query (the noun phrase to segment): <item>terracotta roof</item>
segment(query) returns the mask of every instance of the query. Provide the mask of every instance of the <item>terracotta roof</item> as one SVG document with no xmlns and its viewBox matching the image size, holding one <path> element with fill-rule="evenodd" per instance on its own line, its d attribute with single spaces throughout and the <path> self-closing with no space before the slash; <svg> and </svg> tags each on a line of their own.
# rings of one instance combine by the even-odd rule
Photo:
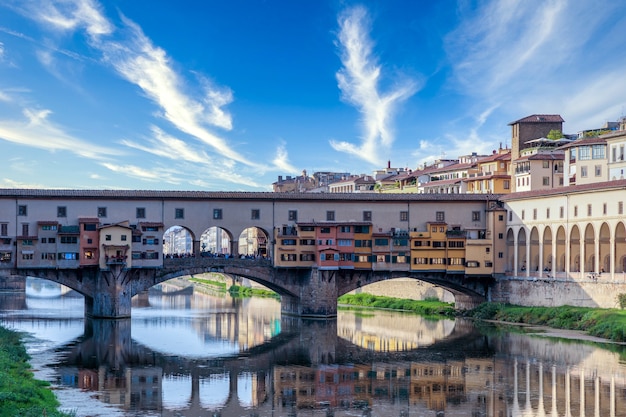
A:
<svg viewBox="0 0 626 417">
<path fill-rule="evenodd" d="M 139 222 L 139 226 L 144 227 L 164 227 L 164 224 L 161 222 Z"/>
<path fill-rule="evenodd" d="M 515 163 L 522 161 L 531 160 L 564 160 L 565 156 L 564 152 L 552 152 L 548 153 L 538 153 L 521 157 L 516 160 Z"/>
<path fill-rule="evenodd" d="M 221 200 L 264 201 L 359 201 L 367 202 L 380 201 L 432 201 L 437 200 L 452 201 L 456 200 L 463 201 L 482 201 L 488 199 L 483 195 L 459 194 L 440 194 L 394 193 L 289 193 L 267 192 L 240 192 L 218 191 L 168 191 L 146 190 L 96 190 L 42 189 L 0 189 L 0 199 L 9 198 L 55 200 L 89 200 L 93 199 L 124 200 L 161 200 L 216 201 Z"/>
<path fill-rule="evenodd" d="M 556 149 L 568 149 L 574 147 L 591 145 L 598 144 L 606 144 L 606 138 L 600 136 L 598 137 L 590 137 L 579 139 L 559 147 Z"/>
<path fill-rule="evenodd" d="M 557 114 L 552 115 L 544 114 L 534 114 L 536 115 L 531 115 L 515 121 L 508 124 L 509 125 L 513 125 L 519 123 L 545 123 L 564 122 L 561 116 Z"/>
<path fill-rule="evenodd" d="M 372 224 L 371 222 L 349 221 L 335 221 L 337 222 L 329 221 L 322 221 L 318 222 L 295 222 L 299 226 L 334 226 L 349 225 L 353 225 L 357 226 L 360 225 L 364 225 L 371 226 Z"/>
<path fill-rule="evenodd" d="M 605 182 L 585 184 L 570 186 L 565 186 L 549 189 L 534 190 L 523 192 L 517 192 L 499 196 L 501 201 L 505 201 L 529 198 L 546 197 L 555 195 L 575 193 L 583 193 L 605 189 L 617 189 L 621 188 L 626 189 L 626 179 L 622 180 L 606 181 Z"/>
<path fill-rule="evenodd" d="M 420 184 L 420 188 L 425 187 L 423 188 L 430 187 L 435 187 L 443 185 L 447 185 L 454 184 L 462 182 L 463 178 L 453 178 L 455 179 L 439 180 L 430 181 L 426 183 Z"/>
</svg>

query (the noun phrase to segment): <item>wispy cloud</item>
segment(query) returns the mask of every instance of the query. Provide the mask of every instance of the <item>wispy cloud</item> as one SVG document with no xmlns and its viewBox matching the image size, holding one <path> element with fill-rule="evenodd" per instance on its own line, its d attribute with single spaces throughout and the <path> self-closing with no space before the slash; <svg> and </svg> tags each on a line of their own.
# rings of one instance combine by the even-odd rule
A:
<svg viewBox="0 0 626 417">
<path fill-rule="evenodd" d="M 506 0 L 491 0 L 466 7 L 469 3 L 459 3 L 460 25 L 446 37 L 445 44 L 453 74 L 452 83 L 462 95 L 467 95 L 475 107 L 491 108 L 495 103 L 506 103 L 506 111 L 517 116 L 541 112 L 558 113 L 573 112 L 565 115 L 570 120 L 583 115 L 583 109 L 594 119 L 607 107 L 600 105 L 592 109 L 586 100 L 573 102 L 589 85 L 615 76 L 626 65 L 626 57 L 615 53 L 617 36 L 613 28 L 623 27 L 624 19 L 615 9 L 620 4 L 611 1 L 585 2 L 570 0 L 550 0 L 541 2 Z M 615 103 L 620 92 L 604 89 L 604 99 Z"/>
<path fill-rule="evenodd" d="M 205 164 L 210 164 L 211 158 L 203 151 L 191 148 L 187 143 L 166 133 L 157 126 L 151 126 L 153 137 L 146 139 L 147 143 L 145 144 L 123 139 L 121 143 L 126 146 L 172 160 L 183 161 Z"/>
<path fill-rule="evenodd" d="M 381 94 L 379 83 L 381 79 L 381 67 L 373 53 L 373 45 L 368 32 L 370 28 L 369 18 L 366 8 L 359 6 L 348 9 L 341 13 L 338 20 L 339 24 L 338 45 L 340 49 L 341 59 L 343 66 L 336 75 L 343 99 L 356 107 L 361 114 L 363 135 L 360 145 L 355 144 L 345 141 L 330 141 L 331 145 L 335 150 L 348 153 L 374 164 L 380 164 L 394 140 L 392 121 L 397 106 L 417 91 L 417 82 L 409 78 L 398 80 L 388 92 Z"/>
<path fill-rule="evenodd" d="M 182 181 L 174 170 L 155 167 L 151 167 L 149 170 L 135 165 L 127 164 L 121 165 L 108 162 L 104 162 L 100 165 L 116 173 L 120 173 L 126 175 L 143 180 L 154 182 L 165 182 L 173 184 L 178 184 Z"/>
<path fill-rule="evenodd" d="M 285 147 L 284 143 L 277 148 L 276 154 L 273 160 L 274 166 L 278 168 L 281 172 L 295 173 L 299 171 L 290 163 L 287 151 Z"/>
<path fill-rule="evenodd" d="M 69 134 L 50 120 L 51 111 L 44 109 L 39 110 L 27 108 L 23 110 L 24 119 L 19 121 L 13 120 L 0 120 L 0 139 L 26 146 L 53 151 L 64 151 L 71 152 L 79 156 L 98 160 L 105 159 L 109 156 L 120 155 L 120 152 L 109 147 L 98 146 L 75 137 Z"/>
</svg>

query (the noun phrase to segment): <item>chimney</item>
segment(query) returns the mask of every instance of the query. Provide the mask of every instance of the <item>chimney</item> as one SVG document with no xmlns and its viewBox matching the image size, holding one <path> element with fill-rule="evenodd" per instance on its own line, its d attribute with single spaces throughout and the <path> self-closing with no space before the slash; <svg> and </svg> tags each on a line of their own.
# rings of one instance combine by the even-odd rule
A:
<svg viewBox="0 0 626 417">
<path fill-rule="evenodd" d="M 389 159 L 388 161 L 388 165 L 387 168 L 390 169 L 391 168 L 391 164 Z"/>
<path fill-rule="evenodd" d="M 279 175 L 278 178 L 278 182 L 282 182 L 283 180 L 283 179 L 282 175 Z"/>
</svg>

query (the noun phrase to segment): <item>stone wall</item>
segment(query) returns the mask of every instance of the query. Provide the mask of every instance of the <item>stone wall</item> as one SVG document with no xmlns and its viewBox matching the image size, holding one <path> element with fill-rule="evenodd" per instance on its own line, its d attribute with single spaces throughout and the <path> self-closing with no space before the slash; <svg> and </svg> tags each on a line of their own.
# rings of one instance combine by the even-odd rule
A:
<svg viewBox="0 0 626 417">
<path fill-rule="evenodd" d="M 400 278 L 390 280 L 382 281 L 364 286 L 350 293 L 351 294 L 364 293 L 373 295 L 416 300 L 423 300 L 427 298 L 435 297 L 444 302 L 455 302 L 454 297 L 452 293 L 440 287 L 414 279 L 408 278 Z"/>
<path fill-rule="evenodd" d="M 500 279 L 492 289 L 492 297 L 490 301 L 499 302 L 505 302 L 518 305 L 533 306 L 544 306 L 549 307 L 567 305 L 586 307 L 613 308 L 619 308 L 618 295 L 626 292 L 626 282 L 610 282 L 592 281 L 588 282 L 570 281 L 544 280 L 520 279 Z"/>
</svg>

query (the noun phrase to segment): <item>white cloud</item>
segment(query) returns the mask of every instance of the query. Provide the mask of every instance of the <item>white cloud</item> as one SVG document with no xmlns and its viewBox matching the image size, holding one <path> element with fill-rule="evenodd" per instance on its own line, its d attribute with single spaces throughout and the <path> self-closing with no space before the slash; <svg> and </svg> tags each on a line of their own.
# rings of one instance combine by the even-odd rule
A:
<svg viewBox="0 0 626 417">
<path fill-rule="evenodd" d="M 283 172 L 293 173 L 297 173 L 298 171 L 289 161 L 287 150 L 285 148 L 284 144 L 282 144 L 277 148 L 275 157 L 273 161 L 273 165 L 280 171 Z"/>
<path fill-rule="evenodd" d="M 108 147 L 103 147 L 86 142 L 67 133 L 60 127 L 49 120 L 49 117 L 52 112 L 46 109 L 38 110 L 28 108 L 23 110 L 24 120 L 20 121 L 12 120 L 0 120 L 0 139 L 26 146 L 34 147 L 51 151 L 68 151 L 80 156 L 92 159 L 105 159 L 106 157 L 120 154 L 120 152 Z"/>
<path fill-rule="evenodd" d="M 75 0 L 73 1 L 49 2 L 27 1 L 22 5 L 28 17 L 32 18 L 41 22 L 48 27 L 54 29 L 64 31 L 73 31 L 79 29 L 84 29 L 91 36 L 98 36 L 108 34 L 113 31 L 113 27 L 107 19 L 102 15 L 99 4 L 94 1 L 88 0 Z"/>
<path fill-rule="evenodd" d="M 206 152 L 191 148 L 186 142 L 167 134 L 157 126 L 151 126 L 153 136 L 147 139 L 148 143 L 144 145 L 139 143 L 128 140 L 122 140 L 121 143 L 126 146 L 156 155 L 162 157 L 179 161 L 181 160 L 203 164 L 209 164 L 211 159 Z"/>
<path fill-rule="evenodd" d="M 335 150 L 348 153 L 374 164 L 379 164 L 394 141 L 392 119 L 398 104 L 407 99 L 417 91 L 417 83 L 411 79 L 398 80 L 392 89 L 386 93 L 379 92 L 379 82 L 381 78 L 381 68 L 376 57 L 372 53 L 373 46 L 368 34 L 369 26 L 369 18 L 365 8 L 357 6 L 348 9 L 338 17 L 340 30 L 338 37 L 339 46 L 341 51 L 341 59 L 343 66 L 336 75 L 343 99 L 357 108 L 362 116 L 362 125 L 363 135 L 360 145 L 333 140 L 329 143 Z"/>
<path fill-rule="evenodd" d="M 128 164 L 122 165 L 104 162 L 100 165 L 116 173 L 120 173 L 132 177 L 143 180 L 155 182 L 161 182 L 161 181 L 173 184 L 178 184 L 183 181 L 177 177 L 178 173 L 173 170 L 154 167 L 147 169 L 133 165 Z"/>
</svg>

